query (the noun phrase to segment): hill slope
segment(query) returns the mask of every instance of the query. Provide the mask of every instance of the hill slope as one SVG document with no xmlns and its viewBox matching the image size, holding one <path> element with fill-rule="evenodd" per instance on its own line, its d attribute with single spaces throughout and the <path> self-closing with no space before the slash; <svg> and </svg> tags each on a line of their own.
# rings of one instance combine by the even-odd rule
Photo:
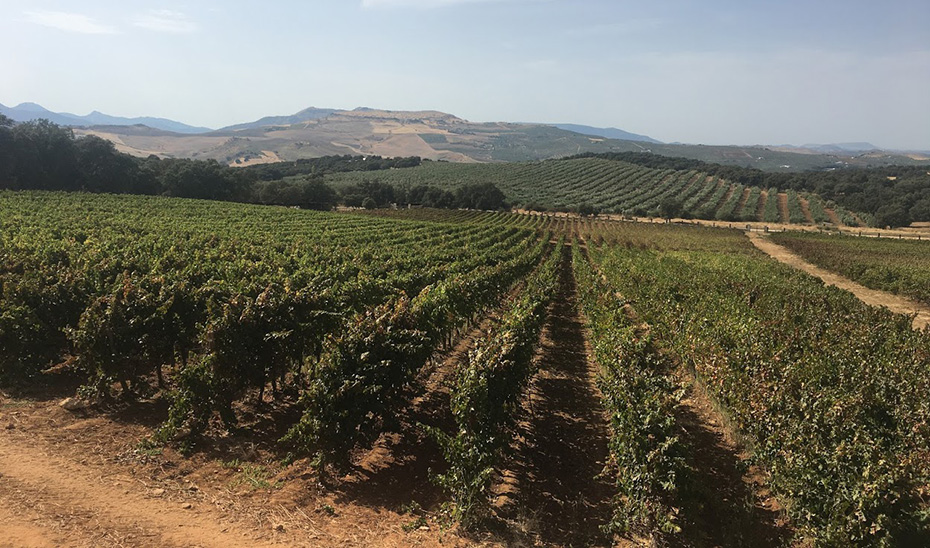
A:
<svg viewBox="0 0 930 548">
<path fill-rule="evenodd" d="M 653 139 L 614 128 L 599 128 L 570 124 L 475 123 L 438 111 L 394 111 L 360 108 L 351 111 L 310 107 L 292 115 L 267 117 L 214 131 L 160 118 L 121 118 L 94 112 L 86 116 L 51 112 L 38 105 L 25 103 L 14 108 L 0 106 L 0 112 L 18 121 L 45 118 L 62 125 L 75 126 L 77 135 L 96 135 L 114 142 L 121 151 L 143 157 L 154 154 L 164 157 L 211 159 L 235 166 L 348 154 L 393 157 L 419 156 L 427 159 L 461 162 L 531 161 L 569 156 L 584 152 L 643 152 L 774 171 L 792 172 L 857 167 L 927 164 L 926 156 L 872 150 L 866 153 L 854 149 L 863 145 L 829 148 L 818 151 L 794 147 L 734 146 L 711 146 L 661 143 Z M 140 123 L 160 131 L 148 133 L 137 127 Z"/>
<path fill-rule="evenodd" d="M 816 195 L 803 196 L 795 192 L 779 193 L 774 189 L 768 193 L 757 187 L 748 187 L 694 170 L 682 171 L 649 168 L 625 162 L 596 158 L 572 159 L 517 163 L 461 164 L 426 162 L 419 167 L 372 172 L 348 172 L 328 176 L 327 181 L 337 188 L 370 181 L 377 181 L 398 186 L 428 185 L 451 190 L 466 184 L 492 182 L 502 190 L 512 205 L 519 208 L 569 210 L 584 205 L 592 206 L 603 212 L 640 216 L 670 216 L 725 221 L 813 224 L 827 221 L 818 213 L 829 207 Z M 845 219 L 844 224 L 855 224 L 854 217 L 837 208 L 836 213 Z M 818 212 L 817 216 L 805 214 L 803 203 Z M 783 201 L 786 207 L 779 210 L 779 201 Z"/>
</svg>

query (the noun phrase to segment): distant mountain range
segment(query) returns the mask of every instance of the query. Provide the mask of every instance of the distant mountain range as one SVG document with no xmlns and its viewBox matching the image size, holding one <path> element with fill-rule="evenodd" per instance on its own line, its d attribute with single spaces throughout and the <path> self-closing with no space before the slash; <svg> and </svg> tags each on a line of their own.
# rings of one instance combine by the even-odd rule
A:
<svg viewBox="0 0 930 548">
<path fill-rule="evenodd" d="M 557 128 L 585 135 L 589 135 L 611 139 L 653 143 L 660 144 L 661 142 L 650 137 L 629 132 L 612 127 L 608 128 L 602 128 L 576 124 L 550 124 Z"/>
<path fill-rule="evenodd" d="M 862 152 L 866 152 L 882 150 L 880 147 L 866 142 L 857 142 L 855 143 L 844 143 L 822 144 L 809 144 L 801 145 L 801 148 L 805 148 L 825 153 Z"/>
<path fill-rule="evenodd" d="M 614 128 L 603 128 L 574 124 L 475 123 L 439 111 L 389 111 L 363 107 L 347 110 L 310 107 L 292 115 L 272 116 L 215 130 L 192 126 L 168 119 L 148 117 L 128 118 L 111 116 L 95 111 L 85 116 L 52 112 L 34 103 L 24 103 L 13 108 L 0 105 L 0 113 L 18 122 L 44 118 L 60 125 L 74 126 L 76 135 L 95 135 L 112 141 L 118 150 L 134 155 L 210 159 L 237 166 L 343 154 L 395 156 L 419 156 L 425 159 L 455 162 L 531 161 L 567 156 L 584 152 L 643 152 L 774 171 L 799 171 L 903 164 L 926 163 L 930 158 L 928 153 L 882 151 L 870 143 L 849 143 L 795 146 L 716 146 L 663 143 L 650 137 Z"/>
<path fill-rule="evenodd" d="M 200 133 L 213 131 L 209 128 L 192 126 L 164 118 L 148 117 L 129 118 L 112 116 L 95 111 L 85 116 L 81 116 L 69 113 L 57 113 L 50 111 L 35 103 L 27 102 L 11 108 L 0 104 L 0 113 L 18 122 L 32 121 L 38 119 L 46 119 L 59 125 L 70 126 L 98 126 L 102 125 L 117 126 L 145 125 L 153 128 L 177 133 L 188 134 Z"/>
</svg>

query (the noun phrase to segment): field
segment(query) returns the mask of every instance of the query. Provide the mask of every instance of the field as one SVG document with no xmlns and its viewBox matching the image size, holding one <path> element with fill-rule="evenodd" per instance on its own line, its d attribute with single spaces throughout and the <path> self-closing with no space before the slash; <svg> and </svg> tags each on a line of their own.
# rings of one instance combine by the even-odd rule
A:
<svg viewBox="0 0 930 548">
<path fill-rule="evenodd" d="M 925 545 L 930 539 L 930 332 L 912 329 L 909 316 L 861 303 L 855 296 L 769 258 L 739 230 L 497 212 L 420 210 L 337 213 L 167 198 L 32 192 L 0 192 L 0 480 L 0 515 L 13 545 L 138 546 L 496 546 L 511 545 L 832 546 Z M 740 190 L 697 173 L 655 172 L 663 188 L 695 186 L 692 208 L 731 203 Z M 541 168 L 558 180 L 557 162 L 511 166 L 500 186 L 513 193 Z M 585 181 L 614 174 L 607 169 L 641 170 L 628 164 L 587 162 Z M 785 194 L 785 209 L 815 214 L 809 199 Z M 501 166 L 473 165 L 472 177 L 487 171 Z"/>
<path fill-rule="evenodd" d="M 773 240 L 797 253 L 817 265 L 837 272 L 866 286 L 910 297 L 926 304 L 930 304 L 930 242 L 924 241 L 863 238 L 848 236 L 831 236 L 795 233 L 773 235 Z"/>
<path fill-rule="evenodd" d="M 418 167 L 374 173 L 354 172 L 331 175 L 327 181 L 339 188 L 355 183 L 374 181 L 409 187 L 426 184 L 452 190 L 464 184 L 492 182 L 502 190 L 512 205 L 529 209 L 577 209 L 583 205 L 593 206 L 602 212 L 642 217 L 670 216 L 730 222 L 755 222 L 806 224 L 812 225 L 837 221 L 844 225 L 858 225 L 851 214 L 812 195 L 802 196 L 796 193 L 765 193 L 755 187 L 746 187 L 698 172 L 653 169 L 628 163 L 597 158 L 581 158 L 540 162 L 496 164 L 456 164 L 441 162 L 427 162 Z M 675 202 L 675 211 L 667 212 L 662 206 L 669 201 Z M 786 207 L 784 211 L 778 208 L 778 199 L 785 199 Z M 809 211 L 802 211 L 802 197 Z"/>
</svg>

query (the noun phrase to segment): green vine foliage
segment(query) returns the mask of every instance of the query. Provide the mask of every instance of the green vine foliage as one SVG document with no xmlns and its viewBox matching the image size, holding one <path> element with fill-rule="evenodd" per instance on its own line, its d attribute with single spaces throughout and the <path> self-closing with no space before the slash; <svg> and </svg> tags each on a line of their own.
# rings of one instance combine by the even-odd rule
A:
<svg viewBox="0 0 930 548">
<path fill-rule="evenodd" d="M 523 289 L 506 307 L 501 321 L 490 328 L 486 336 L 478 341 L 468 357 L 467 363 L 460 367 L 454 378 L 450 407 L 456 427 L 450 434 L 434 427 L 426 429 L 441 447 L 449 469 L 435 479 L 450 495 L 449 516 L 469 528 L 484 518 L 488 510 L 489 492 L 496 468 L 512 438 L 510 434 L 520 397 L 533 371 L 532 358 L 546 317 L 545 311 L 555 292 L 558 267 L 563 257 L 561 240 L 556 248 L 527 280 Z"/>
</svg>

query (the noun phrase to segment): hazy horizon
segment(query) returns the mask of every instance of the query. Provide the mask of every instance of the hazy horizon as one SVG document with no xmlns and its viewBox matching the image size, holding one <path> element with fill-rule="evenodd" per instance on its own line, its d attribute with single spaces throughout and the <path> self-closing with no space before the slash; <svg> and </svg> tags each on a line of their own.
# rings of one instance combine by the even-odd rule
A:
<svg viewBox="0 0 930 548">
<path fill-rule="evenodd" d="M 109 0 L 28 2 L 4 1 L 0 46 L 16 54 L 0 57 L 0 103 L 10 106 L 33 101 L 53 111 L 85 115 L 94 109 L 114 116 L 167 118 L 192 125 L 217 128 L 273 115 L 289 115 L 308 107 L 351 109 L 360 106 L 390 110 L 440 110 L 473 121 L 525 121 L 615 127 L 668 142 L 752 145 L 867 142 L 889 149 L 930 150 L 930 4 L 921 1 L 800 3 L 794 0 L 765 6 L 718 0 L 697 5 L 682 0 L 646 5 L 609 1 L 569 2 L 562 0 L 381 0 L 286 2 L 268 5 L 210 0 L 193 5 L 178 2 L 125 4 Z"/>
</svg>

